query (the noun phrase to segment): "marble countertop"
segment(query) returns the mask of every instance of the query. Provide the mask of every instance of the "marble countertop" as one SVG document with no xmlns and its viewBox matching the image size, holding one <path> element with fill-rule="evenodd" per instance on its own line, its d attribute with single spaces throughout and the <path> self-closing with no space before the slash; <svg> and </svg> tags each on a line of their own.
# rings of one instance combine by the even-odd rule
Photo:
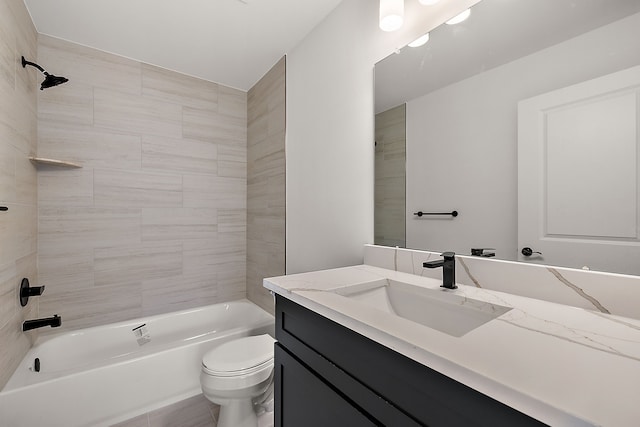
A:
<svg viewBox="0 0 640 427">
<path fill-rule="evenodd" d="M 454 290 L 441 289 L 439 280 L 366 265 L 268 278 L 263 281 L 266 288 L 475 389 L 550 425 L 557 426 L 640 426 L 640 320 L 631 319 L 500 292 L 462 285 Z M 507 312 L 459 337 L 453 336 L 348 299 L 338 294 L 344 287 L 383 279 L 393 280 L 510 308 Z"/>
</svg>

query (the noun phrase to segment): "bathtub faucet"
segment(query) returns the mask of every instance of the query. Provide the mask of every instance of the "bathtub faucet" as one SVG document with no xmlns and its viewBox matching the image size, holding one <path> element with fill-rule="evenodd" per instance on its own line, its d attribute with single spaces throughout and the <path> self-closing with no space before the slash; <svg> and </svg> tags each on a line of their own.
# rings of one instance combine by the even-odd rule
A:
<svg viewBox="0 0 640 427">
<path fill-rule="evenodd" d="M 24 321 L 23 326 L 23 331 L 26 331 L 47 326 L 56 327 L 61 326 L 61 317 L 56 314 L 52 317 Z"/>
</svg>

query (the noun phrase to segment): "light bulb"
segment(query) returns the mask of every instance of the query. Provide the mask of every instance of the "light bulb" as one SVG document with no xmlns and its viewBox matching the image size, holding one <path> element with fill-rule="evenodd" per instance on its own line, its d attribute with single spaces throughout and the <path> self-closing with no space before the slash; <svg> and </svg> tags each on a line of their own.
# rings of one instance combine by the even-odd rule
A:
<svg viewBox="0 0 640 427">
<path fill-rule="evenodd" d="M 403 25 L 404 7 L 404 0 L 380 0 L 380 4 L 379 27 L 384 31 L 394 31 L 399 29 Z"/>
<path fill-rule="evenodd" d="M 418 38 L 412 42 L 407 45 L 410 47 L 419 47 L 425 44 L 429 41 L 429 33 L 426 33 Z"/>
<path fill-rule="evenodd" d="M 435 4 L 439 2 L 441 0 L 419 0 L 419 2 L 420 4 L 430 6 Z"/>
<path fill-rule="evenodd" d="M 471 10 L 472 9 L 466 9 L 466 10 L 457 15 L 446 22 L 446 24 L 450 25 L 454 25 L 460 23 L 464 21 L 470 16 Z"/>
</svg>

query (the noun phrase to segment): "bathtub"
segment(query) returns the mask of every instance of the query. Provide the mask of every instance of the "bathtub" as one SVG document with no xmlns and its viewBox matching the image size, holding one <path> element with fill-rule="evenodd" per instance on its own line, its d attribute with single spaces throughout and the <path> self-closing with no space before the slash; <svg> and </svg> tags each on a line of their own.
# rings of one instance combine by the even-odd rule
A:
<svg viewBox="0 0 640 427">
<path fill-rule="evenodd" d="M 193 396 L 200 393 L 199 375 L 203 353 L 224 342 L 239 337 L 274 332 L 274 317 L 247 300 L 240 300 L 63 333 L 39 338 L 25 357 L 0 394 L 0 425 L 13 427 L 54 426 L 107 426 Z M 39 359 L 39 373 L 35 368 L 35 358 Z"/>
</svg>

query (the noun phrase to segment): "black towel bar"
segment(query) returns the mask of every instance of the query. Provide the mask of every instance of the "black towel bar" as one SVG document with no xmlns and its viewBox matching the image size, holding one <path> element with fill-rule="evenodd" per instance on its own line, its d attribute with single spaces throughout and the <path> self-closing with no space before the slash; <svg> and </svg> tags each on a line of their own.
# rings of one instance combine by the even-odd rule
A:
<svg viewBox="0 0 640 427">
<path fill-rule="evenodd" d="M 420 217 L 427 215 L 449 215 L 453 217 L 457 217 L 458 216 L 458 212 L 454 210 L 455 211 L 449 212 L 425 212 L 419 211 L 415 213 L 412 214 L 414 215 Z"/>
</svg>

